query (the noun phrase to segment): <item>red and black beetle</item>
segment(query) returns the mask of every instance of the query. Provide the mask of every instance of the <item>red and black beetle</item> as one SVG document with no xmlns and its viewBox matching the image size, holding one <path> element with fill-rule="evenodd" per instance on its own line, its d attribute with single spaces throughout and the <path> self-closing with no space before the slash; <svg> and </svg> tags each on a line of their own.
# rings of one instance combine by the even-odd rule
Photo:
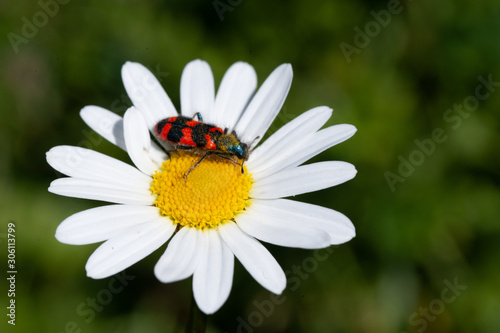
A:
<svg viewBox="0 0 500 333">
<path fill-rule="evenodd" d="M 202 158 L 189 170 L 185 177 L 209 154 L 214 154 L 227 159 L 238 165 L 230 156 L 235 156 L 239 159 L 243 160 L 241 167 L 242 173 L 244 173 L 243 162 L 248 159 L 248 145 L 240 141 L 233 130 L 229 135 L 226 130 L 216 126 L 202 122 L 201 115 L 197 112 L 198 121 L 188 117 L 182 116 L 172 117 L 164 119 L 158 122 L 155 127 L 155 134 L 161 139 L 174 144 L 177 149 L 198 149 L 206 151 Z"/>
</svg>

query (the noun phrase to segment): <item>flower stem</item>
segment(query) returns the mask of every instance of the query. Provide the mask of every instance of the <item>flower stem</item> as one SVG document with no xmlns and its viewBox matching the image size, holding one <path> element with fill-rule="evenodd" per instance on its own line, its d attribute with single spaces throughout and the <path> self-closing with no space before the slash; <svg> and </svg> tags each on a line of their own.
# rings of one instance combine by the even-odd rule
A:
<svg viewBox="0 0 500 333">
<path fill-rule="evenodd" d="M 207 315 L 201 311 L 198 307 L 194 298 L 192 295 L 191 300 L 190 313 L 186 328 L 185 333 L 205 333 L 206 329 Z"/>
</svg>

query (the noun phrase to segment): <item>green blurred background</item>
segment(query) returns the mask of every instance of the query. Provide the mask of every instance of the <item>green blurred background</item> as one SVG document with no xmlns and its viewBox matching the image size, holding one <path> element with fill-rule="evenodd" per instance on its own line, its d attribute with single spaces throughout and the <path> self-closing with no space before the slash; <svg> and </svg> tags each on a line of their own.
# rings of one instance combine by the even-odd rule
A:
<svg viewBox="0 0 500 333">
<path fill-rule="evenodd" d="M 130 163 L 127 155 L 89 130 L 78 115 L 84 105 L 99 105 L 122 115 L 130 103 L 121 82 L 120 69 L 125 61 L 141 62 L 153 71 L 178 107 L 181 72 L 186 63 L 198 57 L 210 62 L 217 86 L 225 71 L 234 61 L 247 61 L 255 67 L 260 84 L 279 63 L 292 63 L 294 79 L 289 96 L 270 132 L 308 109 L 325 104 L 335 110 L 328 124 L 351 123 L 359 129 L 355 137 L 317 156 L 314 161 L 334 159 L 352 162 L 359 171 L 355 179 L 337 187 L 295 198 L 339 210 L 351 218 L 357 229 L 357 237 L 347 244 L 331 248 L 330 253 L 267 246 L 290 276 L 287 290 L 276 301 L 237 262 L 232 293 L 222 309 L 209 318 L 209 332 L 498 332 L 500 325 L 500 269 L 498 252 L 500 248 L 499 138 L 500 76 L 500 2 L 492 0 L 342 1 L 255 1 L 245 0 L 195 1 L 67 1 L 45 0 L 0 2 L 0 144 L 1 277 L 7 272 L 6 236 L 8 222 L 16 223 L 17 276 L 16 287 L 16 326 L 7 325 L 8 285 L 1 279 L 1 332 L 181 332 L 190 306 L 191 280 L 165 285 L 155 279 L 152 269 L 165 247 L 127 270 L 124 290 L 116 291 L 115 279 L 93 280 L 86 277 L 84 265 L 97 245 L 73 246 L 58 243 L 54 237 L 56 226 L 69 215 L 102 203 L 56 196 L 47 192 L 50 181 L 60 176 L 47 165 L 44 153 L 54 146 L 65 144 L 87 146 Z"/>
</svg>

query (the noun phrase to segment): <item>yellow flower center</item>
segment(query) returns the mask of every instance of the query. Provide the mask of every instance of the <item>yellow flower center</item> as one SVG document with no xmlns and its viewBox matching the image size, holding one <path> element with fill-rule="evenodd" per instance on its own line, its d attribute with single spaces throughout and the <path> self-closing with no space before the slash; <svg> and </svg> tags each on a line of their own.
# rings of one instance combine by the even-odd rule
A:
<svg viewBox="0 0 500 333">
<path fill-rule="evenodd" d="M 200 159 L 203 155 L 180 151 L 171 154 L 170 159 L 163 162 L 161 171 L 154 172 L 151 190 L 157 197 L 154 205 L 159 208 L 162 215 L 170 217 L 176 223 L 181 226 L 188 226 L 200 229 L 216 227 L 220 224 L 232 219 L 248 205 L 250 206 L 248 193 L 252 186 L 253 181 L 246 168 L 241 173 L 241 166 L 215 155 L 209 155 L 200 163 L 185 177 L 188 172 Z"/>
</svg>

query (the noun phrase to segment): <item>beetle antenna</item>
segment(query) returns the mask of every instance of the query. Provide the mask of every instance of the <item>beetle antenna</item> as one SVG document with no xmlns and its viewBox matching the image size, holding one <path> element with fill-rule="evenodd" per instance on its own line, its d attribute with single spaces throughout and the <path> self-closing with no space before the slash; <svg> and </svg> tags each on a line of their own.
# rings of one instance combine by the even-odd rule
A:
<svg viewBox="0 0 500 333">
<path fill-rule="evenodd" d="M 261 137 L 259 136 L 258 136 L 250 143 L 249 148 L 250 146 L 249 152 L 252 152 L 256 147 L 255 148 L 254 143 L 256 143 L 256 141 Z"/>
</svg>

